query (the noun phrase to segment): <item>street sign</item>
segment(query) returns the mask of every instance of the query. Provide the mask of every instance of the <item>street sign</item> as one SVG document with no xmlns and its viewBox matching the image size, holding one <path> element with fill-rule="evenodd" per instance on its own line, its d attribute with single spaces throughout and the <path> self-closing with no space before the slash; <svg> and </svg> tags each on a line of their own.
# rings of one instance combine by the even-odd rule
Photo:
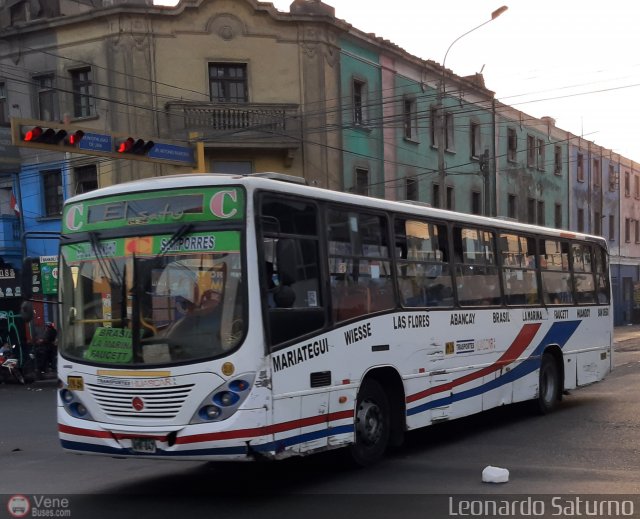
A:
<svg viewBox="0 0 640 519">
<path fill-rule="evenodd" d="M 156 142 L 155 144 L 148 154 L 148 157 L 160 160 L 167 160 L 183 162 L 188 165 L 195 163 L 194 154 L 194 150 L 190 147 L 159 143 Z"/>
<path fill-rule="evenodd" d="M 84 150 L 92 151 L 109 152 L 113 151 L 113 139 L 111 135 L 91 133 L 86 132 L 79 144 L 79 149 Z"/>
</svg>

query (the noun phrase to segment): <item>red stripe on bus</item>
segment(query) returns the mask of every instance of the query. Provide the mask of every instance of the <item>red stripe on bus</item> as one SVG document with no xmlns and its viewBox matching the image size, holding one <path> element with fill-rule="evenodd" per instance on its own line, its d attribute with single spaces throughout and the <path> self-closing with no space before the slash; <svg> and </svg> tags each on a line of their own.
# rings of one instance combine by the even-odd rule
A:
<svg viewBox="0 0 640 519">
<path fill-rule="evenodd" d="M 211 441 L 232 439 L 250 437 L 264 436 L 308 426 L 320 424 L 326 422 L 353 418 L 353 410 L 348 410 L 324 415 L 320 415 L 256 428 L 225 431 L 180 437 L 176 439 L 176 444 L 184 444 Z"/>
<path fill-rule="evenodd" d="M 82 436 L 98 438 L 104 438 L 113 439 L 113 435 L 107 431 L 99 431 L 80 428 L 65 425 L 61 424 L 58 424 L 58 429 L 60 433 L 70 434 L 78 436 Z"/>
<path fill-rule="evenodd" d="M 287 422 L 249 429 L 243 429 L 186 436 L 176 438 L 176 444 L 185 444 L 201 442 L 263 436 L 333 421 L 353 418 L 353 410 L 348 410 L 324 415 L 320 415 Z M 58 424 L 58 432 L 80 436 L 108 439 L 152 438 L 161 441 L 166 441 L 166 436 L 152 436 L 141 433 L 137 435 L 133 433 L 124 434 L 86 429 Z"/>
<path fill-rule="evenodd" d="M 494 364 L 473 373 L 464 376 L 447 383 L 439 385 L 409 396 L 406 398 L 406 402 L 410 403 L 444 391 L 450 390 L 455 387 L 479 378 L 496 371 L 518 359 L 521 354 L 529 345 L 533 339 L 542 323 L 525 324 L 510 346 L 505 352 Z"/>
</svg>

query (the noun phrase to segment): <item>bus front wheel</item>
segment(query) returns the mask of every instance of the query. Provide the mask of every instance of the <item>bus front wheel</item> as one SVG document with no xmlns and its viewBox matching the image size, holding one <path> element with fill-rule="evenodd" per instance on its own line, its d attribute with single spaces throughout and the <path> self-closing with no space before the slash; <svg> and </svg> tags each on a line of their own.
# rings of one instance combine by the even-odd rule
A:
<svg viewBox="0 0 640 519">
<path fill-rule="evenodd" d="M 351 455 L 356 464 L 363 466 L 369 466 L 380 460 L 384 455 L 388 445 L 390 436 L 390 406 L 388 398 L 378 381 L 371 379 L 366 379 L 362 385 L 358 394 L 355 415 L 355 440 L 351 448 Z"/>
<path fill-rule="evenodd" d="M 539 374 L 539 389 L 537 403 L 538 411 L 542 414 L 547 414 L 554 410 L 559 400 L 561 382 L 559 369 L 555 359 L 550 353 L 545 353 L 542 358 Z"/>
</svg>

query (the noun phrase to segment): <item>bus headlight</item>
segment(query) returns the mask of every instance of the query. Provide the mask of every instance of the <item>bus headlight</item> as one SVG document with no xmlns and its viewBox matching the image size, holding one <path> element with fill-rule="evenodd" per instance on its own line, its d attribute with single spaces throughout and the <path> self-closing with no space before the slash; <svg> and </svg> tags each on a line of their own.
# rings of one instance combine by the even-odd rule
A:
<svg viewBox="0 0 640 519">
<path fill-rule="evenodd" d="M 64 407 L 68 414 L 75 418 L 78 418 L 86 420 L 94 420 L 86 407 L 75 392 L 67 388 L 67 387 L 63 382 L 62 387 L 59 391 L 59 397 Z"/>
<path fill-rule="evenodd" d="M 255 374 L 251 373 L 240 375 L 220 386 L 210 393 L 202 402 L 199 406 L 190 423 L 201 423 L 225 420 L 234 414 L 249 394 L 255 378 Z"/>
</svg>

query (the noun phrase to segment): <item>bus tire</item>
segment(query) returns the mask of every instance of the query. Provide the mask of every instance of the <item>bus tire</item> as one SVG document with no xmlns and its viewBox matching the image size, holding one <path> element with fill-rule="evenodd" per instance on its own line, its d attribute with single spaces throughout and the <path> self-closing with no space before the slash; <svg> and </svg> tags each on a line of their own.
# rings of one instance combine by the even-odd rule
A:
<svg viewBox="0 0 640 519">
<path fill-rule="evenodd" d="M 354 442 L 351 447 L 351 457 L 356 464 L 364 467 L 372 465 L 380 460 L 384 455 L 389 444 L 391 424 L 391 417 L 389 399 L 379 382 L 374 379 L 365 379 L 358 393 L 354 423 L 355 428 L 354 435 Z"/>
<path fill-rule="evenodd" d="M 556 361 L 553 355 L 549 353 L 545 353 L 542 357 L 539 373 L 539 388 L 537 402 L 537 409 L 540 414 L 547 414 L 553 411 L 556 407 L 560 399 L 561 383 L 560 372 Z"/>
</svg>

